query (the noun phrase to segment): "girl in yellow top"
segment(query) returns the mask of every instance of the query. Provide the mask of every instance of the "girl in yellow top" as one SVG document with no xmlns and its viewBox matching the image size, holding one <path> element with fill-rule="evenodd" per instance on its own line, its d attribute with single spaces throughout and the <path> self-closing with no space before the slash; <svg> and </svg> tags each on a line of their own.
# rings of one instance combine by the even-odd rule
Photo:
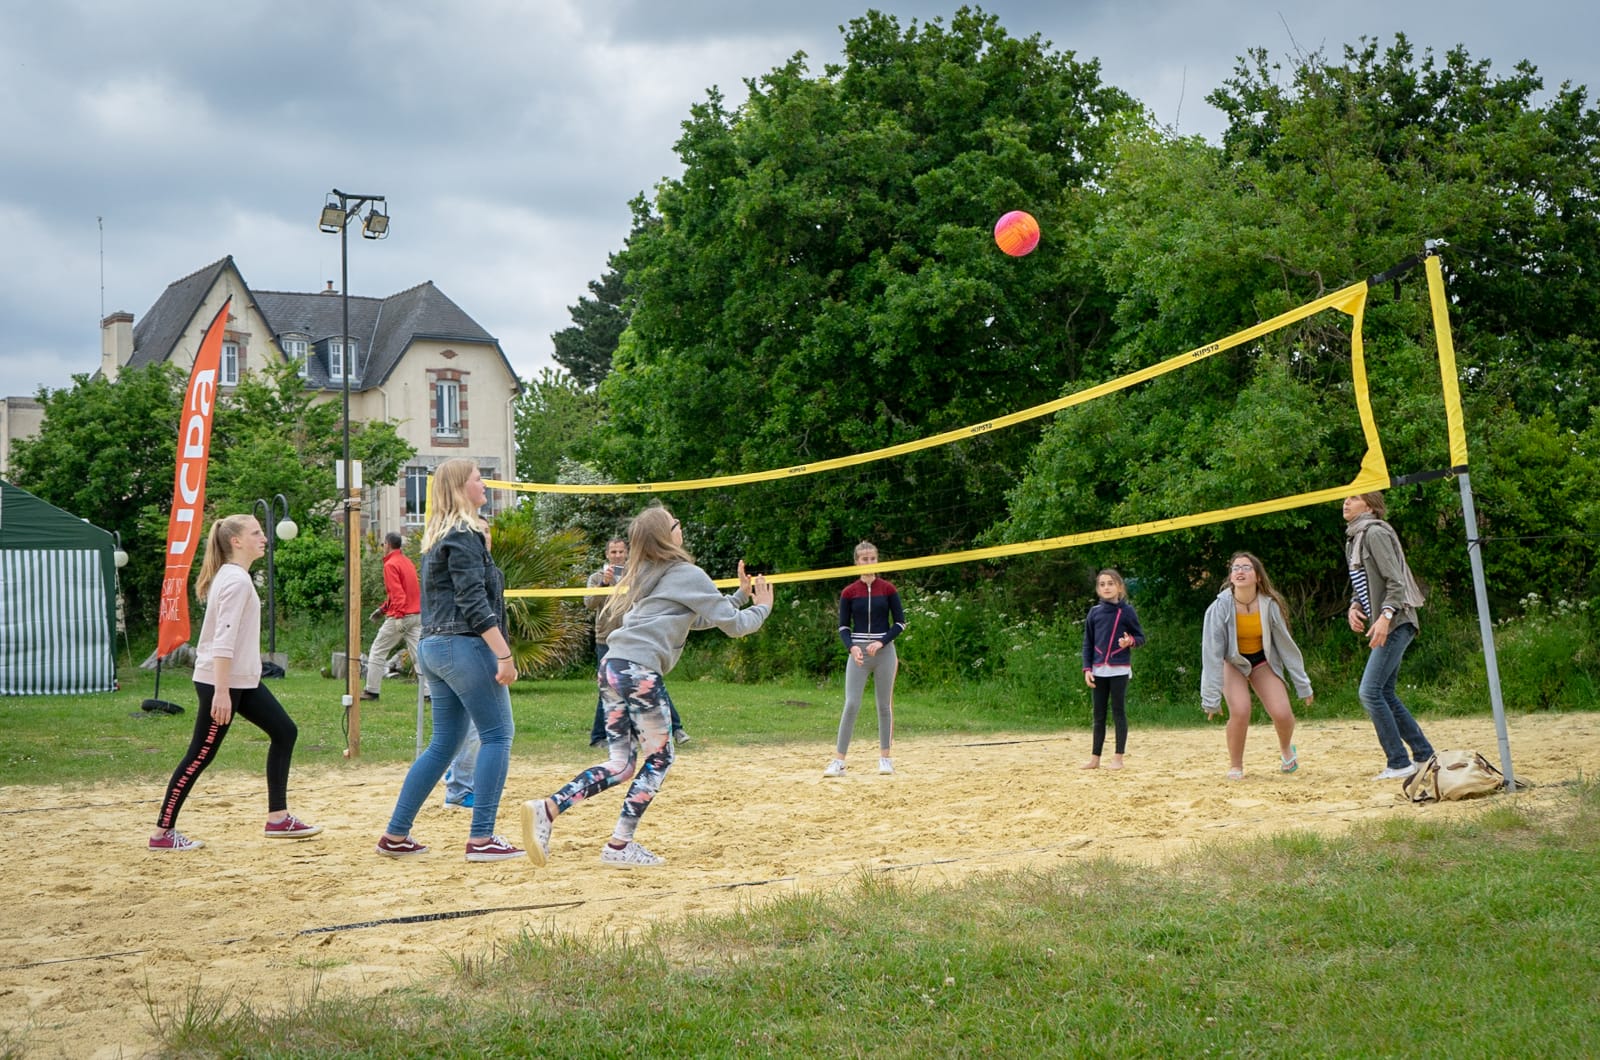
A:
<svg viewBox="0 0 1600 1060">
<path fill-rule="evenodd" d="M 1243 755 L 1252 707 L 1252 688 L 1274 724 L 1280 745 L 1280 771 L 1292 774 L 1299 766 L 1293 738 L 1295 723 L 1284 675 L 1294 683 L 1296 693 L 1307 706 L 1313 702 L 1313 691 L 1305 671 L 1301 654 L 1290 633 L 1281 596 L 1275 591 L 1259 558 L 1244 551 L 1231 557 L 1229 579 L 1206 612 L 1202 637 L 1202 708 L 1210 718 L 1220 710 L 1219 699 L 1228 704 L 1227 742 L 1230 761 L 1228 780 L 1244 779 Z"/>
</svg>

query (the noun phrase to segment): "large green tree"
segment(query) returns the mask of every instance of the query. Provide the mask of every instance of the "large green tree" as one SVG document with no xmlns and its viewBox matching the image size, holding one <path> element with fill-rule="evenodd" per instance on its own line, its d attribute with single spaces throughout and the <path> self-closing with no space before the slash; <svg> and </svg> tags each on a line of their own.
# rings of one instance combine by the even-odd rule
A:
<svg viewBox="0 0 1600 1060">
<path fill-rule="evenodd" d="M 45 415 L 39 436 L 16 445 L 14 464 L 17 483 L 46 500 L 119 535 L 130 560 L 121 577 L 130 619 L 136 626 L 154 623 L 162 578 L 165 540 L 174 479 L 176 442 L 185 377 L 170 365 L 154 365 L 122 373 L 116 382 L 85 375 L 76 376 L 72 387 L 39 392 Z M 335 496 L 333 466 L 342 451 L 341 407 L 331 402 L 317 402 L 289 364 L 249 373 L 219 399 L 214 416 L 206 501 L 207 517 L 253 511 L 257 500 L 283 494 L 306 535 L 328 533 Z M 352 456 L 363 461 L 366 482 L 392 484 L 415 449 L 397 435 L 393 422 L 381 421 L 352 424 Z"/>
<path fill-rule="evenodd" d="M 1583 451 L 1597 397 L 1592 366 L 1595 305 L 1584 284 L 1600 263 L 1595 207 L 1597 115 L 1580 90 L 1565 86 L 1543 105 L 1533 99 L 1542 84 L 1526 63 L 1500 78 L 1460 49 L 1418 60 L 1403 36 L 1386 49 L 1365 40 L 1335 64 L 1316 54 L 1296 60 L 1286 78 L 1257 50 L 1211 98 L 1231 119 L 1221 148 L 1144 129 L 1127 130 L 1106 185 L 1108 211 L 1099 235 L 1106 283 L 1117 293 L 1115 374 L 1193 348 L 1395 265 L 1441 238 L 1473 460 L 1485 527 L 1494 535 L 1565 535 L 1579 562 L 1540 562 L 1525 549 L 1485 550 L 1491 582 L 1508 598 L 1591 576 L 1594 548 L 1564 512 L 1594 507 L 1593 452 Z M 996 539 L 1022 539 L 1177 516 L 1335 484 L 1353 478 L 1363 446 L 1352 403 L 1348 319 L 1329 312 L 1102 404 L 1062 414 L 1037 449 Z M 1214 590 L 1229 552 L 1251 547 L 1296 595 L 1336 611 L 1347 589 L 1339 563 L 1340 517 L 1333 505 L 1125 542 L 1105 549 L 1106 557 L 1191 601 Z M 1433 328 L 1422 275 L 1373 289 L 1364 329 L 1373 399 L 1390 468 L 1395 475 L 1449 466 Z M 1418 497 L 1408 490 L 1391 493 L 1392 516 L 1408 538 L 1414 563 L 1444 597 L 1465 595 L 1466 557 L 1456 491 L 1442 482 Z M 1558 497 L 1534 481 L 1558 470 L 1571 488 Z"/>
<path fill-rule="evenodd" d="M 963 8 L 951 18 L 903 28 L 893 16 L 870 11 L 844 32 L 844 62 L 813 75 L 801 55 L 748 84 L 748 102 L 731 110 L 716 90 L 692 109 L 677 147 L 685 172 L 659 186 L 653 204 L 637 201 L 635 233 L 617 260 L 631 294 L 632 315 L 601 389 L 609 414 L 599 465 L 623 481 L 659 480 L 787 466 L 906 442 L 1043 400 L 1097 364 L 1112 308 L 1083 235 L 1096 224 L 1113 118 L 1135 104 L 1101 81 L 1098 65 L 1055 50 L 1036 37 L 1014 39 L 981 10 Z M 676 495 L 674 508 L 726 535 L 711 550 L 750 555 L 768 567 L 841 558 L 858 536 L 875 536 L 890 555 L 965 542 L 998 514 L 1005 484 L 1037 435 L 1014 429 L 854 473 L 808 477 L 768 488 Z M 1031 257 L 1010 259 L 996 250 L 990 231 L 997 217 L 1015 207 L 1035 213 L 1047 236 Z"/>
<path fill-rule="evenodd" d="M 17 484 L 47 501 L 118 535 L 130 561 L 120 576 L 130 621 L 137 624 L 154 622 L 162 579 L 167 510 L 172 498 L 179 416 L 185 379 L 178 371 L 164 364 L 126 371 L 115 384 L 100 376 L 75 375 L 72 387 L 39 390 L 37 397 L 45 412 L 39 435 L 16 443 L 11 468 Z M 159 515 L 160 530 L 148 530 Z"/>
<path fill-rule="evenodd" d="M 608 271 L 598 280 L 588 282 L 592 297 L 583 295 L 569 310 L 573 325 L 551 334 L 555 360 L 582 387 L 591 389 L 599 384 L 610 371 L 612 358 L 628 321 L 628 314 L 624 304 L 625 288 L 622 275 L 615 267 L 615 254 L 608 259 Z"/>
<path fill-rule="evenodd" d="M 527 382 L 518 396 L 514 408 L 515 436 L 518 477 L 523 482 L 556 482 L 563 459 L 580 458 L 589 451 L 600 420 L 602 403 L 593 390 L 586 390 L 575 377 L 545 368 L 536 379 Z"/>
</svg>

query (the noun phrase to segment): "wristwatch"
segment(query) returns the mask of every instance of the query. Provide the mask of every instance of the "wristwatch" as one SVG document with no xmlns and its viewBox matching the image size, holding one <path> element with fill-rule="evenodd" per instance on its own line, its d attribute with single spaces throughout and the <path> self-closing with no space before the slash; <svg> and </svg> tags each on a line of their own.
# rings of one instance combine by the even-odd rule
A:
<svg viewBox="0 0 1600 1060">
<path fill-rule="evenodd" d="M 1381 611 L 1382 616 L 1392 620 L 1395 614 L 1395 609 L 1392 607 L 1385 606 Z"/>
</svg>

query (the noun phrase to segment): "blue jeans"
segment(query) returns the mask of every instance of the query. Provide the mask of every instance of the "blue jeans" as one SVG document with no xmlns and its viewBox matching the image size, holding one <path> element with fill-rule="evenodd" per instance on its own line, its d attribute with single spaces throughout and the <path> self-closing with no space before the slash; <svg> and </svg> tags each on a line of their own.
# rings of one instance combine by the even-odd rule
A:
<svg viewBox="0 0 1600 1060">
<path fill-rule="evenodd" d="M 474 794 L 476 760 L 481 744 L 477 729 L 469 719 L 467 733 L 461 747 L 444 775 L 445 798 L 448 803 L 461 803 L 466 796 Z"/>
<path fill-rule="evenodd" d="M 1398 672 L 1404 654 L 1418 633 L 1416 625 L 1406 623 L 1390 630 L 1385 644 L 1371 651 L 1360 684 L 1358 694 L 1363 707 L 1373 724 L 1390 769 L 1403 769 L 1413 761 L 1423 763 L 1434 753 L 1430 743 L 1396 693 Z"/>
<path fill-rule="evenodd" d="M 418 812 L 466 740 L 470 724 L 476 727 L 482 743 L 475 762 L 474 795 L 470 838 L 485 838 L 494 834 L 498 807 L 506 777 L 514 729 L 508 688 L 494 681 L 498 663 L 491 648 L 479 637 L 470 635 L 439 635 L 422 638 L 418 659 L 432 693 L 433 728 L 430 743 L 408 771 L 386 833 L 407 836 Z"/>
</svg>

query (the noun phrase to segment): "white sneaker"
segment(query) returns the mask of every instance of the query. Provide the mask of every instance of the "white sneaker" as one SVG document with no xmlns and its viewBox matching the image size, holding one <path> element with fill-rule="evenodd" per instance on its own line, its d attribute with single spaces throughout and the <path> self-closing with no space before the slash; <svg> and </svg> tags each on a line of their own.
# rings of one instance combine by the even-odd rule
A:
<svg viewBox="0 0 1600 1060">
<path fill-rule="evenodd" d="M 1419 768 L 1416 763 L 1412 762 L 1401 768 L 1387 768 L 1372 778 L 1378 781 L 1397 779 L 1402 780 L 1414 775 Z"/>
<path fill-rule="evenodd" d="M 604 864 L 627 867 L 641 867 L 658 866 L 664 863 L 664 859 L 643 847 L 635 841 L 630 840 L 624 848 L 617 849 L 607 844 L 602 849 L 600 860 Z"/>
<path fill-rule="evenodd" d="M 546 804 L 546 799 L 528 800 L 523 804 L 521 812 L 522 835 L 531 863 L 536 866 L 543 866 L 548 860 L 549 844 L 553 826 Z"/>
<path fill-rule="evenodd" d="M 831 759 L 824 771 L 824 776 L 830 778 L 835 778 L 844 776 L 846 771 L 845 763 L 842 759 Z"/>
<path fill-rule="evenodd" d="M 878 764 L 878 771 L 880 775 L 891 775 L 895 773 L 891 757 L 880 757 Z"/>
</svg>

